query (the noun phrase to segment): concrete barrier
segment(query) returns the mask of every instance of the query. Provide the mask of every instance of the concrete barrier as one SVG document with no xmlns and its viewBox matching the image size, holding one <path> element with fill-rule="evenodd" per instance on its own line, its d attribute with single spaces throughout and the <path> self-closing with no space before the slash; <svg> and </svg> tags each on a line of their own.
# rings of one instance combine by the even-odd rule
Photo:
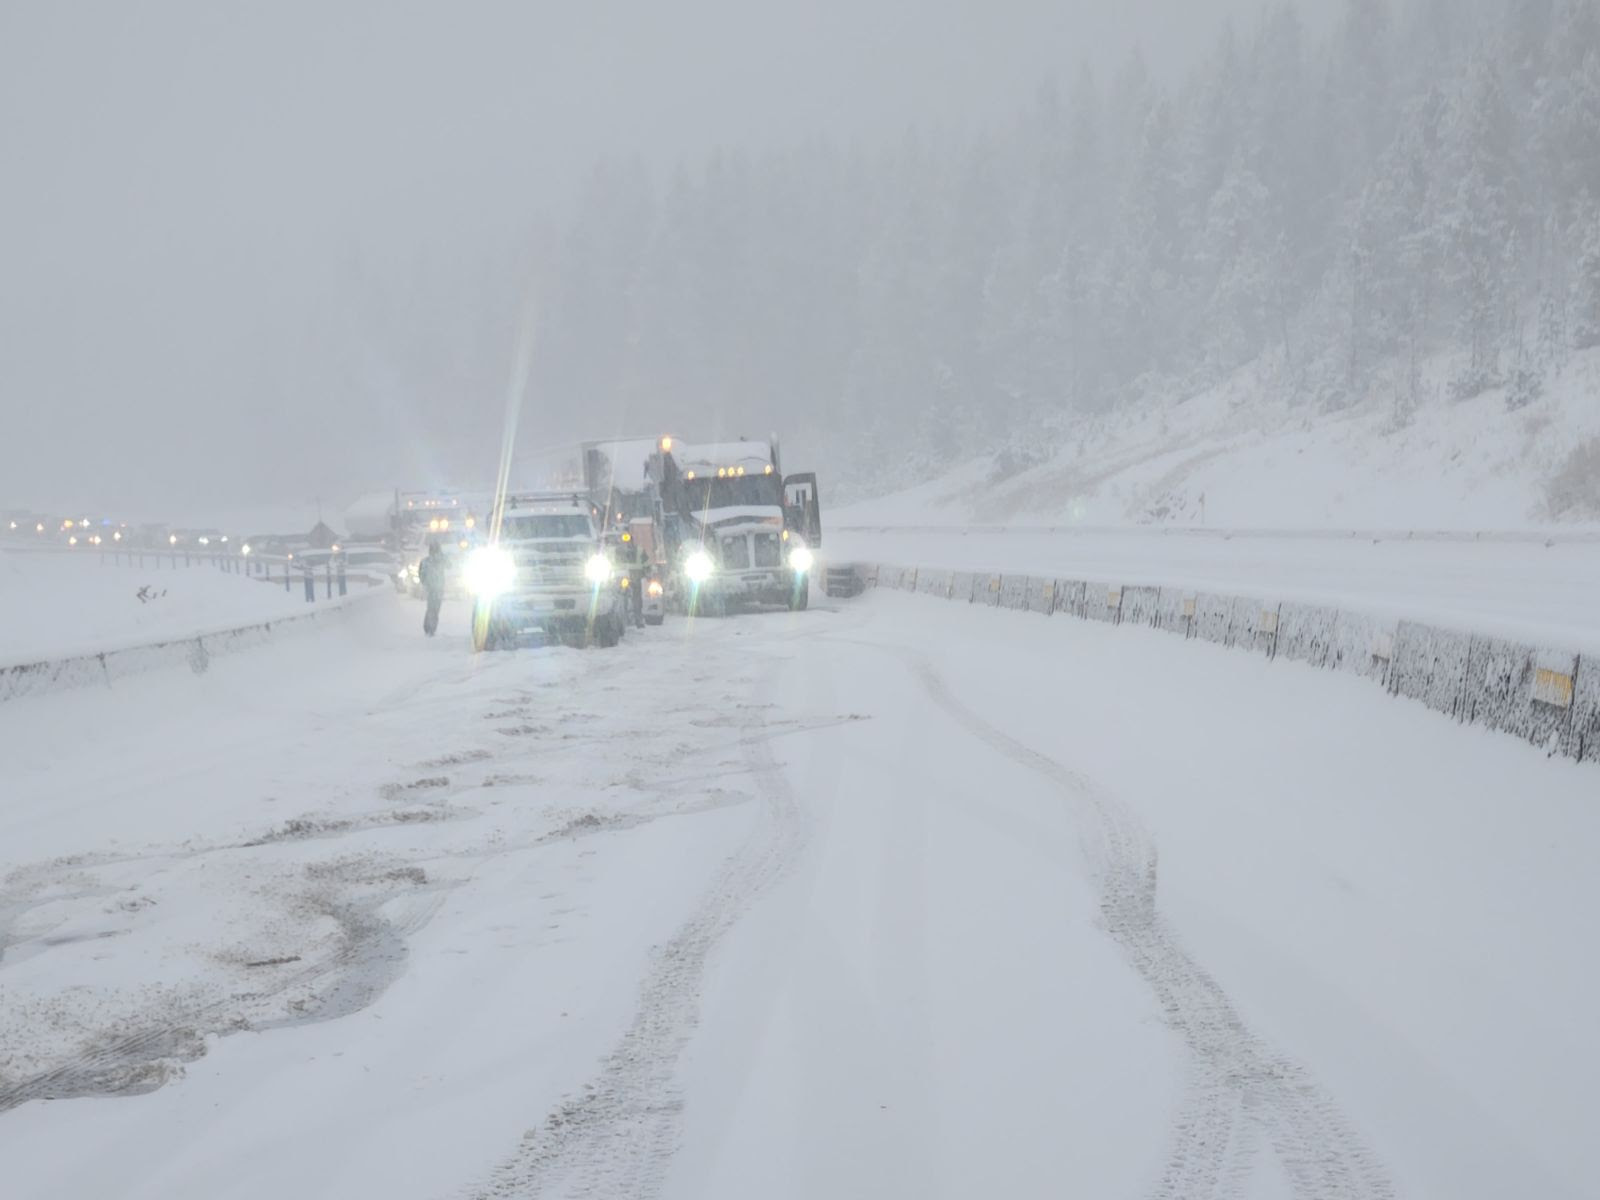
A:
<svg viewBox="0 0 1600 1200">
<path fill-rule="evenodd" d="M 1464 688 L 1463 720 L 1514 735 L 1539 746 L 1566 747 L 1570 735 L 1577 663 L 1576 656 L 1538 649 L 1497 638 L 1477 636 L 1471 638 Z"/>
<path fill-rule="evenodd" d="M 1279 606 L 1253 597 L 1236 597 L 1230 619 L 1229 644 L 1261 653 L 1270 658 L 1275 655 L 1279 618 Z"/>
<path fill-rule="evenodd" d="M 1160 614 L 1160 588 L 1145 586 L 1127 586 L 1122 589 L 1120 620 L 1122 624 L 1152 627 L 1156 625 Z"/>
<path fill-rule="evenodd" d="M 1120 623 L 1123 590 L 1120 585 L 1093 582 L 1086 582 L 1084 592 L 1083 613 L 1087 619 L 1114 624 Z"/>
<path fill-rule="evenodd" d="M 1276 655 L 1321 668 L 1327 666 L 1338 616 L 1337 609 L 1295 602 L 1285 602 L 1279 608 Z"/>
<path fill-rule="evenodd" d="M 1200 592 L 1180 587 L 1127 586 L 1038 576 L 927 571 L 919 589 L 916 570 L 885 565 L 865 569 L 881 581 L 969 603 L 1148 627 L 1370 679 L 1394 695 L 1412 699 L 1456 719 L 1515 736 L 1555 754 L 1600 764 L 1600 659 L 1412 621 L 1402 621 L 1320 605 Z"/>
<path fill-rule="evenodd" d="M 1194 637 L 1221 645 L 1228 645 L 1233 613 L 1233 598 L 1211 593 L 1197 593 L 1195 600 Z"/>
<path fill-rule="evenodd" d="M 915 591 L 916 569 L 911 567 L 893 566 L 885 564 L 880 569 L 880 586 L 888 587 L 897 590 Z"/>
<path fill-rule="evenodd" d="M 1393 657 L 1388 680 L 1389 689 L 1395 694 L 1417 700 L 1438 711 L 1461 719 L 1465 710 L 1467 671 L 1472 639 L 1468 634 L 1415 622 L 1400 622 L 1395 635 Z"/>
<path fill-rule="evenodd" d="M 1600 763 L 1600 657 L 1582 656 L 1577 663 L 1567 752 L 1581 761 Z"/>
<path fill-rule="evenodd" d="M 1330 669 L 1350 672 L 1376 681 L 1387 686 L 1393 660 L 1396 631 L 1394 622 L 1367 615 L 1340 610 L 1337 614 L 1331 633 L 1326 666 Z"/>
<path fill-rule="evenodd" d="M 1025 575 L 1004 575 L 1002 579 L 999 603 L 1000 607 L 1015 610 L 1026 610 L 1028 606 L 1029 585 L 1030 579 Z"/>
<path fill-rule="evenodd" d="M 1197 596 L 1193 590 L 1182 588 L 1160 588 L 1154 623 L 1155 627 L 1169 633 L 1179 634 L 1187 638 L 1193 636 L 1197 609 Z"/>
<path fill-rule="evenodd" d="M 949 598 L 951 586 L 952 572 L 946 570 L 924 569 L 918 572 L 916 590 L 923 594 L 933 595 L 942 598 Z"/>
<path fill-rule="evenodd" d="M 1084 616 L 1086 585 L 1083 581 L 1057 578 L 1054 582 L 1054 612 L 1080 618 Z"/>
</svg>

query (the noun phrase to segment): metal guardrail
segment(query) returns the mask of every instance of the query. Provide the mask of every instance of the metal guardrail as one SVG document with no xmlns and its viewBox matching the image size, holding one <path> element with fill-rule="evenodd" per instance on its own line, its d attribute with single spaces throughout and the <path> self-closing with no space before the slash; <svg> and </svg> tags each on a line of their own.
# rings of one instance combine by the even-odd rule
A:
<svg viewBox="0 0 1600 1200">
<path fill-rule="evenodd" d="M 1132 586 L 1066 578 L 857 563 L 833 565 L 829 573 L 830 593 L 845 595 L 877 586 L 915 592 L 958 602 L 1149 628 L 1370 679 L 1393 695 L 1410 698 L 1459 721 L 1515 736 L 1555 755 L 1600 764 L 1600 657 L 1410 620 L 1393 620 L 1333 607 L 1176 587 Z M 844 587 L 846 570 L 854 576 L 854 585 Z"/>
<path fill-rule="evenodd" d="M 307 602 L 347 595 L 352 582 L 376 587 L 393 579 L 391 574 L 368 567 L 351 568 L 338 556 L 298 559 L 291 556 L 254 553 L 198 551 L 174 547 L 170 549 L 100 547 L 95 549 L 102 565 L 179 569 L 207 567 L 269 583 L 281 583 L 286 593 L 301 589 Z"/>
</svg>

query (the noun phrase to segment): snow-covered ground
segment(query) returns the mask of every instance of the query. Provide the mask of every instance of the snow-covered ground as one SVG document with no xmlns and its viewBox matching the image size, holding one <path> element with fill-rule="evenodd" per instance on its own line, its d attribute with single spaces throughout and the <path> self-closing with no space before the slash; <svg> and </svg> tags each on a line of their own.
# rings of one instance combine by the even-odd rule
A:
<svg viewBox="0 0 1600 1200">
<path fill-rule="evenodd" d="M 1591 1133 L 1600 1121 L 1594 849 L 1600 834 L 1594 772 L 1375 693 L 1358 680 L 1125 629 L 876 594 L 837 607 L 668 626 L 629 637 L 617 651 L 468 655 L 458 605 L 435 642 L 418 636 L 414 604 L 376 600 L 340 628 L 217 660 L 203 677 L 178 670 L 9 704 L 0 723 L 5 802 L 0 852 L 0 1154 L 8 1196 L 76 1197 L 889 1196 L 1587 1197 L 1600 1191 Z"/>
<path fill-rule="evenodd" d="M 285 591 L 282 583 L 222 572 L 209 565 L 173 566 L 171 556 L 151 556 L 145 566 L 129 565 L 125 555 L 119 565 L 91 550 L 82 553 L 0 552 L 0 665 L 99 652 L 303 613 L 307 607 L 302 590 Z"/>
<path fill-rule="evenodd" d="M 1519 411 L 1507 411 L 1503 388 L 1460 403 L 1445 396 L 1445 382 L 1459 365 L 1446 356 L 1425 363 L 1415 413 L 1398 420 L 1391 386 L 1344 410 L 1329 413 L 1289 401 L 1294 391 L 1266 360 L 1252 364 L 1218 386 L 1156 412 L 1084 419 L 1068 444 L 1034 468 L 995 480 L 988 460 L 974 461 L 914 489 L 834 511 L 834 524 L 875 525 L 996 523 L 1069 526 L 1194 525 L 1244 529 L 1496 530 L 1546 528 L 1558 517 L 1564 527 L 1600 528 L 1600 513 L 1552 513 L 1548 486 L 1577 445 L 1600 434 L 1600 349 L 1576 355 L 1537 400 Z"/>
<path fill-rule="evenodd" d="M 1579 651 L 1600 654 L 1600 539 L 1577 541 L 1414 540 L 1282 535 L 1224 537 L 1219 535 L 1153 530 L 1048 531 L 1021 528 L 959 530 L 836 528 L 828 531 L 823 545 L 830 560 L 1033 574 L 1128 585 L 1151 584 L 1335 605 L 1387 617 L 1414 619 Z"/>
</svg>

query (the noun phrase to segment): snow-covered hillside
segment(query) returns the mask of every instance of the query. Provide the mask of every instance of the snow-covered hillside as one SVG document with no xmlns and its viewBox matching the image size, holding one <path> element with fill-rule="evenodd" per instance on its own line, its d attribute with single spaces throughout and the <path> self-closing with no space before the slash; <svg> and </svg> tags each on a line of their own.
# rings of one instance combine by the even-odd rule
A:
<svg viewBox="0 0 1600 1200">
<path fill-rule="evenodd" d="M 1551 525 L 1600 527 L 1600 507 L 1561 503 L 1558 482 L 1577 448 L 1600 437 L 1600 348 L 1577 355 L 1529 406 L 1510 412 L 1503 388 L 1460 403 L 1449 398 L 1445 384 L 1458 365 L 1445 358 L 1431 360 L 1421 375 L 1423 400 L 1408 413 L 1381 387 L 1349 409 L 1323 413 L 1295 404 L 1274 365 L 1257 362 L 1220 386 L 1160 412 L 1085 420 L 1077 441 L 1031 469 L 1007 475 L 987 456 L 916 489 L 835 510 L 834 525 L 1013 523 L 1106 526 L 1137 524 L 1205 525 L 1223 528 L 1505 530 Z M 1590 503 L 1600 503 L 1600 476 L 1589 480 Z"/>
</svg>

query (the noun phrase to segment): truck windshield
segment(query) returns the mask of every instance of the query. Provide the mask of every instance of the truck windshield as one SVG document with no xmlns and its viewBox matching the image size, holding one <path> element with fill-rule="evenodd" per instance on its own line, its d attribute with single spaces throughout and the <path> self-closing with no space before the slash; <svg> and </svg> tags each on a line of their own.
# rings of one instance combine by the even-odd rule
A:
<svg viewBox="0 0 1600 1200">
<path fill-rule="evenodd" d="M 706 509 L 745 506 L 782 506 L 781 483 L 778 476 L 774 475 L 750 475 L 732 478 L 704 478 L 683 481 L 684 495 L 689 508 L 694 512 Z"/>
<path fill-rule="evenodd" d="M 589 517 L 582 514 L 545 513 L 541 514 L 508 515 L 503 519 L 501 535 L 503 540 L 524 540 L 550 538 L 575 538 L 592 536 L 592 529 Z"/>
</svg>

